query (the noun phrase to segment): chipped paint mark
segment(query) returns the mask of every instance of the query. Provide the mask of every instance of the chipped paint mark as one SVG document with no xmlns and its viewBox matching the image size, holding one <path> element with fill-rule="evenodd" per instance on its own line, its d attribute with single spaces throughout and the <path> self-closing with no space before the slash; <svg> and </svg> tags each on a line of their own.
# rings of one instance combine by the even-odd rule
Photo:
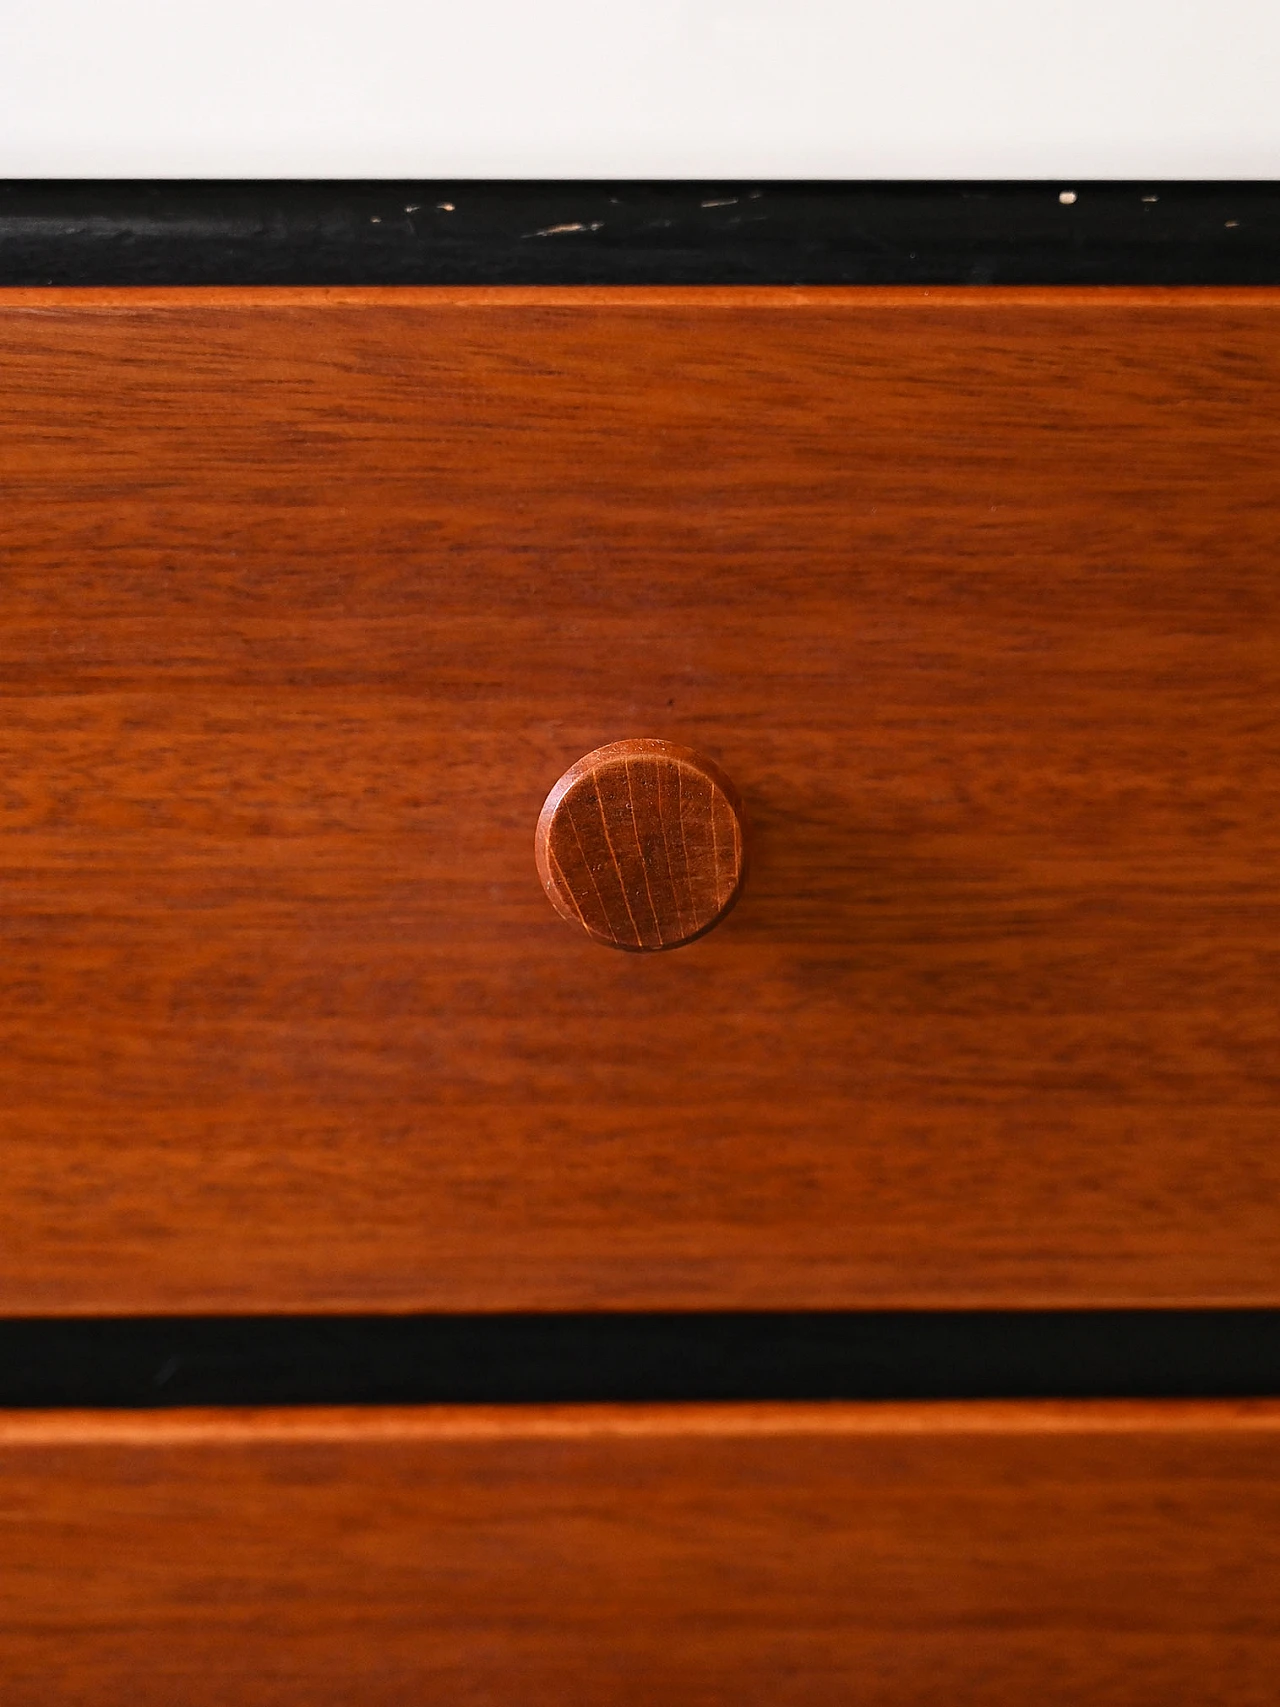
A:
<svg viewBox="0 0 1280 1707">
<path fill-rule="evenodd" d="M 1074 205 L 1078 198 L 1077 193 L 1069 190 L 1065 190 L 1060 193 L 1058 197 L 1060 204 L 1067 206 Z"/>
<path fill-rule="evenodd" d="M 714 200 L 705 200 L 700 203 L 701 208 L 705 209 L 726 206 L 737 205 L 738 197 L 729 198 Z"/>
<path fill-rule="evenodd" d="M 543 237 L 560 234 L 597 231 L 603 227 L 603 220 L 589 223 L 578 222 L 559 224 L 548 228 L 544 228 L 524 235 L 535 237 Z"/>
<path fill-rule="evenodd" d="M 455 204 L 448 202 L 443 202 L 436 205 L 437 210 L 451 212 L 455 211 Z"/>
<path fill-rule="evenodd" d="M 420 210 L 421 204 L 407 204 L 404 208 L 404 212 L 408 215 Z"/>
<path fill-rule="evenodd" d="M 1144 195 L 1141 199 L 1144 204 L 1156 203 L 1159 198 L 1155 195 Z"/>
<path fill-rule="evenodd" d="M 381 216 L 370 216 L 370 223 L 376 224 L 381 222 Z"/>
<path fill-rule="evenodd" d="M 1225 229 L 1231 229 L 1238 228 L 1240 222 L 1237 220 L 1229 220 L 1225 222 Z"/>
</svg>

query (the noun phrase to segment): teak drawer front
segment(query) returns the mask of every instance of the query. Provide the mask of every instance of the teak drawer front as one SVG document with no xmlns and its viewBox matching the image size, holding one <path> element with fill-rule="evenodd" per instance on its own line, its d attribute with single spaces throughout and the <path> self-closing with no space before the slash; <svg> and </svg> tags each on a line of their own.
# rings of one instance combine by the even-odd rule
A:
<svg viewBox="0 0 1280 1707">
<path fill-rule="evenodd" d="M 0 1670 L 6 1707 L 273 1707 L 485 1702 L 515 1707 L 664 1703 L 732 1707 L 921 1707 L 933 1703 L 1003 1707 L 1273 1707 L 1280 1668 L 1280 1406 L 931 1404 L 482 1411 L 12 1415 L 0 1420 Z"/>
<path fill-rule="evenodd" d="M 1269 291 L 716 291 L 12 292 L 0 298 L 0 1107 L 0 1305 L 4 1311 L 1280 1303 L 1280 526 L 1280 293 Z M 550 784 L 586 751 L 633 735 L 689 744 L 722 766 L 745 800 L 752 870 L 738 908 L 705 939 L 666 955 L 628 956 L 589 942 L 553 912 L 534 873 L 533 827 Z"/>
</svg>

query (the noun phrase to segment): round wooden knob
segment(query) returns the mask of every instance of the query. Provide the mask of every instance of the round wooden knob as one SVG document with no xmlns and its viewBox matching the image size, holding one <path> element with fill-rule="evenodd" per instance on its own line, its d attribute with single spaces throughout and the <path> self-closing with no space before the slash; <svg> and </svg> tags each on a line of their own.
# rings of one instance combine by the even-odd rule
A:
<svg viewBox="0 0 1280 1707">
<path fill-rule="evenodd" d="M 669 950 L 694 940 L 724 916 L 738 896 L 745 873 L 745 847 L 740 804 L 735 789 L 718 767 L 689 749 L 660 740 L 636 739 L 609 744 L 586 755 L 561 777 L 545 801 L 536 830 L 536 865 L 548 895 L 560 913 L 599 942 L 633 952 Z"/>
</svg>

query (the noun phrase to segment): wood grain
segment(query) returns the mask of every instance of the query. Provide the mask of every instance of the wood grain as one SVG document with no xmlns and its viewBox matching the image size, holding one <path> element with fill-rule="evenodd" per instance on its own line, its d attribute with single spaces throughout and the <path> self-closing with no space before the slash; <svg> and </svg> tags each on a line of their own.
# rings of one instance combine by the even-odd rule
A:
<svg viewBox="0 0 1280 1707">
<path fill-rule="evenodd" d="M 1280 720 L 1280 293 L 1188 291 L 15 292 L 0 297 L 0 1307 L 12 1311 L 1280 1303 Z M 558 920 L 539 888 L 528 840 L 548 788 L 581 753 L 640 731 L 712 755 L 740 787 L 752 827 L 752 881 L 725 924 L 676 955 L 608 955 Z"/>
<path fill-rule="evenodd" d="M 635 952 L 668 950 L 689 944 L 719 922 L 737 899 L 745 872 L 745 842 L 736 789 L 715 765 L 689 749 L 664 741 L 633 737 L 593 751 L 570 768 L 549 793 L 536 826 L 535 861 L 546 892 L 562 916 L 600 943 Z"/>
<path fill-rule="evenodd" d="M 207 1414 L 41 1415 L 0 1418 L 0 1506 L 10 1537 L 0 1556 L 0 1664 L 6 1707 L 261 1707 L 503 1702 L 515 1707 L 669 1703 L 674 1707 L 919 1707 L 936 1702 L 987 1707 L 1272 1707 L 1280 1664 L 1280 1409 L 1275 1405 L 1018 1405 L 1006 1404 Z"/>
</svg>

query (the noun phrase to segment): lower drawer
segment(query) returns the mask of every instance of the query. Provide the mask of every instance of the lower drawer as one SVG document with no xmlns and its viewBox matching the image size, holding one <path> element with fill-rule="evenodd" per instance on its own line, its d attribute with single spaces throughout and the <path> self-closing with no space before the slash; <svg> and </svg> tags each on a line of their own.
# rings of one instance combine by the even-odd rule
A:
<svg viewBox="0 0 1280 1707">
<path fill-rule="evenodd" d="M 0 1675 L 6 1707 L 328 1704 L 577 1703 L 974 1704 L 1273 1704 L 1280 1670 L 1280 1404 L 1140 1404 L 1112 1402 L 53 1414 L 9 1414 L 0 1425 Z"/>
</svg>

